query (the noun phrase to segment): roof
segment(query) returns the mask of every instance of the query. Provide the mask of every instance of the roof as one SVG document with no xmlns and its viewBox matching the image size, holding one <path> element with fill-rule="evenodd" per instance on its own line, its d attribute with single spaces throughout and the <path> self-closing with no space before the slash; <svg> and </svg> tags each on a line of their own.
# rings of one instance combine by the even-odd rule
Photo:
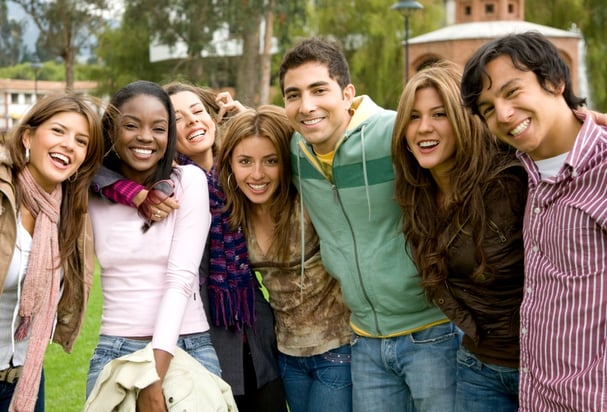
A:
<svg viewBox="0 0 607 412">
<path fill-rule="evenodd" d="M 513 33 L 519 33 L 529 31 L 537 31 L 548 37 L 577 38 L 582 38 L 581 34 L 573 31 L 568 31 L 524 21 L 500 21 L 478 22 L 455 24 L 409 39 L 409 44 L 426 43 L 440 41 L 450 41 L 466 39 L 486 39 L 493 38 Z"/>
<path fill-rule="evenodd" d="M 4 92 L 16 92 L 31 91 L 36 85 L 39 93 L 60 92 L 65 90 L 65 82 L 59 81 L 54 81 L 38 80 L 36 83 L 34 80 L 20 79 L 0 79 L 0 90 Z M 88 80 L 84 81 L 75 81 L 73 87 L 74 91 L 89 91 L 94 90 L 97 86 L 97 82 Z"/>
</svg>

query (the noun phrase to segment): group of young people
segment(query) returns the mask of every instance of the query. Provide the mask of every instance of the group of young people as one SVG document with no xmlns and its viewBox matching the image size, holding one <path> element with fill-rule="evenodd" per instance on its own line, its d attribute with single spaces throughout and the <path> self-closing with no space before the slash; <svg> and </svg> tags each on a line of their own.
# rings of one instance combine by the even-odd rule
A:
<svg viewBox="0 0 607 412">
<path fill-rule="evenodd" d="M 104 301 L 99 341 L 90 362 L 86 396 L 94 398 L 104 366 L 151 345 L 157 380 L 137 389 L 137 410 L 168 410 L 163 384 L 179 348 L 230 385 L 238 410 L 289 411 L 475 411 L 604 410 L 606 388 L 607 284 L 607 130 L 604 117 L 580 110 L 585 102 L 573 93 L 570 72 L 554 46 L 539 33 L 508 35 L 481 46 L 462 70 L 449 62 L 436 62 L 418 71 L 405 85 L 396 112 L 379 107 L 369 96 L 357 96 L 344 55 L 335 44 L 314 38 L 301 41 L 283 56 L 279 76 L 285 106 L 244 107 L 227 95 L 181 83 L 162 86 L 142 80 L 129 84 L 113 96 L 101 120 L 81 96 L 50 96 L 38 102 L 11 135 L 7 152 L 1 152 L 0 189 L 2 195 L 0 288 L 0 410 L 44 410 L 42 358 L 50 337 L 70 350 L 82 322 L 93 271 L 93 251 L 99 261 Z"/>
</svg>

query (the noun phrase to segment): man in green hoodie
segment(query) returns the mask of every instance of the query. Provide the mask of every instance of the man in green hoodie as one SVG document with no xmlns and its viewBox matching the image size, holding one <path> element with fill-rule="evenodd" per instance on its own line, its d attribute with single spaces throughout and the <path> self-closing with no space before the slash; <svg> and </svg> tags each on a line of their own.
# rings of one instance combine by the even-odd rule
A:
<svg viewBox="0 0 607 412">
<path fill-rule="evenodd" d="M 456 359 L 459 337 L 455 328 L 439 310 L 428 303 L 423 294 L 416 269 L 405 249 L 405 240 L 401 230 L 401 212 L 394 198 L 394 178 L 390 147 L 396 112 L 382 109 L 367 96 L 355 97 L 355 87 L 351 84 L 348 64 L 341 50 L 330 42 L 312 38 L 299 43 L 284 56 L 280 69 L 280 83 L 287 115 L 296 131 L 291 142 L 293 177 L 304 204 L 321 239 L 321 254 L 327 270 L 340 281 L 345 301 L 352 311 L 351 324 L 354 332 L 352 346 L 353 411 L 451 411 L 454 403 Z"/>
</svg>

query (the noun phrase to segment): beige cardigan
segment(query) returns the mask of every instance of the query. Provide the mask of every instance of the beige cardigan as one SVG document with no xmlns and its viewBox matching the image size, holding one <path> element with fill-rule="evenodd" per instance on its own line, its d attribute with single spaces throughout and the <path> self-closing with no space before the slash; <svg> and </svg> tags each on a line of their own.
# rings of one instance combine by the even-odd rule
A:
<svg viewBox="0 0 607 412">
<path fill-rule="evenodd" d="M 163 382 L 163 391 L 167 405 L 168 411 L 207 412 L 232 412 L 237 410 L 230 386 L 220 378 L 209 371 L 201 364 L 182 349 L 177 348 L 171 361 Z M 84 412 L 135 412 L 137 396 L 139 390 L 146 387 L 160 379 L 156 371 L 154 360 L 153 350 L 150 343 L 145 348 L 113 360 L 106 365 L 98 377 L 95 385 L 84 407 Z"/>
</svg>

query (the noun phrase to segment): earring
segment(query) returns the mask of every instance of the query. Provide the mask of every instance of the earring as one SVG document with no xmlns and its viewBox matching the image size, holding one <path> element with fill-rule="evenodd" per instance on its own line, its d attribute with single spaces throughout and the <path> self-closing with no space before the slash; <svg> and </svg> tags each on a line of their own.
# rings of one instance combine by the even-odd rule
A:
<svg viewBox="0 0 607 412">
<path fill-rule="evenodd" d="M 233 175 L 233 173 L 230 173 L 228 176 L 227 180 L 227 184 L 228 188 L 232 189 L 231 188 L 231 179 Z"/>
<path fill-rule="evenodd" d="M 30 149 L 26 147 L 25 150 L 25 162 L 26 164 L 30 162 Z"/>
<path fill-rule="evenodd" d="M 71 183 L 75 181 L 76 179 L 77 181 L 78 175 L 78 170 L 76 170 L 76 172 L 70 176 L 67 180 Z"/>
<path fill-rule="evenodd" d="M 350 116 L 353 116 L 355 112 L 355 111 L 351 106 L 347 111 Z"/>
</svg>

